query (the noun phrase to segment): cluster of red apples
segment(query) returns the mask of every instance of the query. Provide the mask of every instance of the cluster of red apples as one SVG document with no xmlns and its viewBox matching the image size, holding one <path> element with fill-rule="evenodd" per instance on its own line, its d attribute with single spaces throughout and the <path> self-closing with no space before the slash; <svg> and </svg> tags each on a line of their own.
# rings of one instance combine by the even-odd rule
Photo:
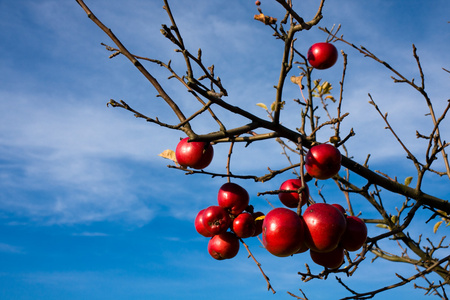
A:
<svg viewBox="0 0 450 300">
<path fill-rule="evenodd" d="M 232 258 L 237 255 L 240 247 L 240 238 L 247 238 L 256 236 L 261 234 L 263 220 L 256 219 L 265 215 L 261 212 L 250 212 L 249 200 L 249 196 L 246 190 L 236 183 L 228 182 L 220 187 L 217 198 L 218 202 L 217 205 L 210 206 L 200 211 L 197 215 L 195 221 L 195 227 L 198 233 L 206 237 L 211 237 L 208 244 L 208 252 L 215 259 L 220 260 Z"/>
<path fill-rule="evenodd" d="M 261 212 L 253 213 L 253 207 L 249 205 L 249 195 L 244 188 L 235 183 L 229 182 L 222 185 L 218 192 L 217 205 L 209 206 L 198 213 L 195 220 L 195 227 L 198 233 L 206 237 L 210 237 L 208 245 L 208 252 L 214 258 L 219 260 L 232 258 L 238 254 L 241 239 L 257 236 L 262 233 L 262 242 L 266 250 L 275 256 L 284 257 L 308 251 L 313 261 L 322 266 L 332 269 L 339 267 L 344 259 L 344 249 L 348 251 L 355 251 L 361 248 L 367 237 L 367 229 L 365 223 L 358 217 L 347 215 L 345 209 L 339 204 L 316 203 L 309 205 L 309 191 L 308 186 L 300 179 L 289 179 L 281 184 L 278 196 L 281 202 L 286 207 L 275 208 L 265 215 Z M 341 154 L 334 146 L 327 144 L 321 144 L 312 147 L 305 156 L 305 170 L 311 177 L 321 180 L 329 179 L 339 172 L 341 165 Z M 212 145 L 206 142 L 191 142 L 186 138 L 179 142 L 175 151 L 176 159 L 179 165 L 185 168 L 204 169 L 211 163 L 214 153 Z M 311 66 L 319 70 L 331 68 L 337 62 L 338 52 L 334 45 L 330 43 L 315 43 L 308 49 L 307 60 Z M 308 206 L 302 214 L 293 210 L 299 211 L 306 203 Z M 261 5 L 260 1 L 256 1 L 256 6 Z"/>
<path fill-rule="evenodd" d="M 330 269 L 338 268 L 343 263 L 344 257 L 344 249 L 348 251 L 357 251 L 362 247 L 367 237 L 367 227 L 359 217 L 347 215 L 345 209 L 339 204 L 316 203 L 308 206 L 301 216 L 289 208 L 296 208 L 301 207 L 308 203 L 309 191 L 307 184 L 298 179 L 289 179 L 281 184 L 278 196 L 282 204 L 288 208 L 283 207 L 273 209 L 265 216 L 262 227 L 262 239 L 265 249 L 275 256 L 284 257 L 309 251 L 311 259 L 317 264 Z M 307 173 L 314 178 L 323 180 L 331 178 L 339 172 L 341 164 L 341 155 L 338 149 L 328 144 L 320 144 L 312 147 L 305 156 L 305 168 Z"/>
<path fill-rule="evenodd" d="M 200 211 L 195 220 L 195 228 L 201 235 L 211 238 L 208 244 L 208 251 L 212 257 L 218 260 L 227 259 L 237 256 L 240 246 L 239 238 L 246 238 L 261 234 L 262 220 L 255 220 L 256 218 L 265 215 L 260 212 L 253 213 L 244 210 L 250 209 L 248 192 L 242 186 L 229 182 L 222 185 L 218 193 L 218 201 L 217 205 L 210 206 Z M 178 164 L 183 167 L 188 167 L 196 169 L 204 169 L 211 163 L 214 153 L 213 148 L 210 143 L 204 142 L 189 142 L 188 138 L 184 138 L 178 143 L 175 153 Z"/>
<path fill-rule="evenodd" d="M 222 185 L 218 191 L 217 204 L 208 207 L 199 211 L 195 219 L 195 227 L 198 233 L 209 238 L 208 251 L 211 256 L 218 260 L 229 259 L 235 257 L 239 251 L 241 239 L 262 235 L 262 242 L 266 250 L 275 256 L 284 257 L 308 251 L 313 261 L 317 264 L 330 269 L 338 268 L 344 261 L 344 249 L 348 251 L 357 251 L 362 247 L 367 237 L 367 227 L 359 217 L 347 215 L 345 209 L 339 204 L 316 203 L 309 205 L 300 216 L 296 210 L 309 203 L 309 190 L 307 184 L 298 178 L 287 180 L 282 183 L 278 195 L 279 200 L 285 207 L 273 208 L 266 216 L 261 212 L 253 212 L 253 207 L 249 205 L 249 194 L 245 189 L 236 183 L 228 182 Z M 341 166 L 341 155 L 338 149 L 328 144 L 322 144 L 311 147 L 305 156 L 304 166 L 306 171 L 311 177 L 322 180 L 329 179 L 337 174 Z M 186 137 L 178 143 L 175 153 L 177 161 L 182 167 L 198 169 L 206 168 L 213 159 L 213 148 L 209 142 L 189 142 Z"/>
</svg>

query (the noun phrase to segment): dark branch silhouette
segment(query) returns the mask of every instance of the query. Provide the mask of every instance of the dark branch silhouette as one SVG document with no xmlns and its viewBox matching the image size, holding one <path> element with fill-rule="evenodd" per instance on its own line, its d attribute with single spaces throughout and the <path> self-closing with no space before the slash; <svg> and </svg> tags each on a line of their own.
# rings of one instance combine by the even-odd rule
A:
<svg viewBox="0 0 450 300">
<path fill-rule="evenodd" d="M 111 54 L 110 59 L 123 54 L 157 91 L 157 97 L 163 99 L 178 118 L 177 124 L 169 124 L 155 117 L 149 117 L 133 108 L 123 100 L 109 100 L 108 105 L 130 111 L 136 117 L 166 129 L 183 131 L 192 141 L 207 141 L 213 144 L 230 143 L 226 173 L 217 173 L 181 167 L 177 164 L 169 167 L 194 175 L 205 175 L 213 177 L 235 178 L 266 182 L 289 170 L 305 181 L 312 179 L 303 173 L 304 153 L 313 146 L 322 143 L 330 143 L 343 150 L 342 165 L 345 170 L 345 176 L 336 175 L 332 178 L 344 195 L 348 205 L 348 215 L 355 215 L 350 195 L 355 195 L 368 203 L 377 217 L 363 219 L 366 224 L 375 224 L 387 231 L 375 236 L 369 236 L 360 253 L 356 254 L 345 252 L 345 263 L 335 269 L 326 269 L 315 275 L 307 264 L 306 271 L 297 272 L 303 281 L 328 279 L 330 274 L 342 273 L 349 277 L 363 267 L 369 254 L 373 262 L 379 259 L 408 264 L 415 268 L 415 273 L 407 277 L 396 273 L 400 281 L 368 292 L 358 292 L 337 276 L 337 281 L 352 295 L 342 299 L 369 299 L 378 294 L 423 278 L 428 285 L 423 287 L 415 283 L 415 288 L 444 299 L 448 299 L 446 291 L 450 282 L 450 265 L 449 256 L 442 256 L 443 250 L 449 247 L 443 234 L 439 243 L 432 243 L 430 237 L 412 237 L 409 231 L 411 222 L 416 219 L 419 210 L 430 215 L 426 223 L 435 222 L 434 230 L 435 234 L 442 224 L 450 224 L 450 201 L 421 190 L 425 175 L 450 178 L 450 167 L 446 151 L 450 143 L 446 142 L 440 127 L 445 119 L 450 108 L 450 99 L 443 112 L 437 112 L 425 87 L 425 76 L 417 49 L 413 44 L 412 56 L 415 60 L 420 78 L 419 82 L 408 78 L 363 46 L 357 46 L 338 34 L 340 26 L 335 29 L 320 28 L 328 37 L 327 41 L 339 43 L 384 66 L 392 76 L 393 82 L 406 84 L 420 94 L 429 109 L 428 114 L 433 125 L 428 133 L 416 131 L 416 138 L 428 141 L 422 156 L 415 156 L 392 126 L 386 112 L 376 104 L 376 100 L 369 94 L 370 103 L 378 113 L 417 171 L 416 186 L 410 187 L 411 179 L 402 183 L 382 172 L 372 170 L 368 167 L 369 155 L 364 163 L 357 162 L 350 157 L 345 143 L 356 135 L 353 129 L 346 133 L 341 132 L 341 123 L 346 121 L 347 112 L 342 111 L 344 85 L 347 69 L 347 54 L 342 50 L 343 67 L 338 99 L 331 94 L 332 85 L 328 82 L 313 78 L 313 70 L 306 57 L 296 47 L 297 37 L 305 31 L 317 26 L 323 18 L 322 11 L 325 0 L 320 1 L 313 19 L 307 21 L 295 10 L 291 0 L 276 0 L 285 11 L 284 17 L 279 19 L 267 14 L 258 6 L 258 13 L 255 17 L 255 26 L 266 26 L 278 41 L 283 52 L 279 77 L 275 84 L 276 94 L 270 109 L 264 104 L 259 104 L 268 114 L 268 118 L 261 118 L 240 107 L 231 104 L 226 99 L 229 93 L 216 73 L 214 66 L 204 66 L 201 49 L 197 50 L 195 56 L 185 45 L 181 31 L 171 10 L 168 1 L 164 0 L 163 8 L 171 24 L 162 26 L 161 34 L 173 43 L 185 62 L 185 74 L 181 75 L 172 69 L 170 61 L 166 63 L 153 58 L 132 54 L 103 22 L 98 19 L 83 0 L 76 0 L 87 15 L 111 40 L 114 46 L 102 44 Z M 275 170 L 268 169 L 268 174 L 233 174 L 230 169 L 234 143 L 256 143 L 263 140 L 272 140 L 279 144 L 288 163 L 282 168 Z M 142 65 L 141 61 L 153 63 L 167 70 L 170 79 L 175 79 L 202 107 L 187 117 L 175 101 L 162 87 L 157 79 Z M 301 107 L 300 128 L 289 128 L 283 125 L 283 110 L 285 103 L 283 92 L 289 80 L 299 86 L 301 98 L 292 100 Z M 190 124 L 195 119 L 212 117 L 217 124 L 217 130 L 209 132 L 197 132 Z M 236 127 L 228 128 L 227 123 L 215 114 L 219 109 L 244 117 L 246 121 Z M 381 190 L 385 190 L 404 199 L 401 207 L 394 210 L 386 209 Z M 275 293 L 269 279 L 245 242 L 240 239 L 266 280 L 269 290 Z M 328 141 L 317 141 L 317 133 L 330 127 L 335 133 Z M 384 247 L 382 241 L 396 245 L 399 252 L 390 254 Z M 285 190 L 262 191 L 257 196 L 288 192 Z M 433 163 L 441 156 L 445 170 L 439 170 Z M 367 182 L 362 186 L 355 184 L 355 174 Z M 439 284 L 429 279 L 429 274 L 437 274 L 440 279 Z M 309 299 L 301 289 L 302 297 L 289 292 L 292 297 L 299 299 Z M 322 121 L 319 116 L 319 109 L 326 113 L 328 120 Z M 335 114 L 329 109 L 330 101 L 337 106 Z M 295 66 L 300 74 L 292 75 Z M 319 196 L 325 200 L 319 189 Z M 302 211 L 299 204 L 298 215 Z"/>
</svg>

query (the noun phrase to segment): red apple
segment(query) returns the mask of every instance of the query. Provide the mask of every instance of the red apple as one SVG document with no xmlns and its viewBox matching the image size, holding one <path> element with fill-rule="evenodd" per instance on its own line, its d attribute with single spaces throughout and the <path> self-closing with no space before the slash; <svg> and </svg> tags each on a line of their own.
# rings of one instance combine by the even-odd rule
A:
<svg viewBox="0 0 450 300">
<path fill-rule="evenodd" d="M 343 206 L 339 205 L 341 204 L 333 203 L 335 204 L 330 204 L 335 207 L 341 211 L 341 212 L 344 216 L 346 215 L 346 211 Z"/>
<path fill-rule="evenodd" d="M 231 214 L 235 215 L 239 215 L 249 204 L 249 195 L 247 191 L 239 185 L 231 182 L 226 182 L 228 183 L 223 184 L 219 190 L 218 195 L 218 205 L 228 210 Z"/>
<path fill-rule="evenodd" d="M 300 217 L 301 221 L 303 225 L 303 234 L 304 232 L 303 238 L 303 242 L 301 247 L 300 248 L 296 253 L 297 254 L 303 253 L 309 250 L 309 247 L 307 246 L 305 238 L 306 224 L 303 218 L 304 217 Z"/>
<path fill-rule="evenodd" d="M 233 220 L 232 227 L 233 230 L 236 235 L 241 238 L 247 238 L 252 236 L 255 232 L 255 227 L 256 229 L 255 222 L 253 216 L 249 213 L 244 212 L 240 214 Z"/>
<path fill-rule="evenodd" d="M 346 218 L 337 208 L 329 204 L 323 203 L 317 203 L 308 207 L 303 214 L 303 219 L 306 225 L 305 228 L 305 241 L 307 246 L 312 250 L 318 252 L 328 252 L 333 250 L 337 247 L 342 236 L 346 228 Z"/>
<path fill-rule="evenodd" d="M 231 220 L 229 215 L 227 211 L 223 208 L 219 206 L 210 206 L 204 210 L 202 217 L 202 222 L 205 229 L 213 235 L 216 235 L 225 232 L 229 228 L 231 224 Z"/>
<path fill-rule="evenodd" d="M 208 244 L 208 252 L 214 259 L 219 260 L 229 259 L 235 257 L 239 251 L 240 246 L 238 237 L 236 237 L 233 233 L 229 232 L 225 232 L 218 235 L 213 236 L 210 240 Z"/>
<path fill-rule="evenodd" d="M 280 200 L 286 207 L 293 208 L 297 208 L 300 200 L 302 206 L 307 203 L 309 196 L 309 190 L 307 185 L 305 184 L 305 188 L 300 194 L 296 191 L 303 186 L 301 179 L 288 179 L 282 183 L 279 189 L 282 190 L 295 190 L 295 192 L 290 193 L 282 192 L 278 194 Z"/>
<path fill-rule="evenodd" d="M 262 233 L 262 227 L 263 219 L 257 220 L 255 220 L 259 217 L 265 216 L 264 215 L 264 213 L 260 212 L 254 212 L 252 215 L 255 221 L 255 231 L 253 235 L 253 236 L 257 236 Z"/>
<path fill-rule="evenodd" d="M 309 247 L 305 244 L 307 243 L 303 242 L 301 247 L 300 248 L 295 254 L 298 254 L 303 253 L 309 250 Z"/>
<path fill-rule="evenodd" d="M 314 68 L 319 69 L 327 69 L 333 66 L 336 62 L 338 58 L 338 52 L 336 48 L 333 44 L 329 43 L 325 43 L 316 43 L 311 46 L 308 51 L 307 56 L 308 61 Z"/>
<path fill-rule="evenodd" d="M 367 237 L 367 228 L 365 223 L 359 218 L 355 216 L 346 216 L 347 225 L 346 229 L 341 239 L 341 244 L 346 250 L 351 251 L 356 251 L 360 249 L 366 241 Z"/>
<path fill-rule="evenodd" d="M 333 146 L 329 144 L 322 144 L 311 147 L 305 157 L 305 168 L 308 174 L 315 178 L 320 179 L 327 179 L 332 177 L 337 174 L 340 169 L 341 165 L 341 155 L 338 149 Z"/>
<path fill-rule="evenodd" d="M 177 145 L 175 153 L 177 162 L 183 167 L 190 167 L 196 169 L 203 169 L 207 167 L 211 162 L 213 158 L 214 152 L 212 145 L 208 142 L 188 142 L 189 138 L 184 138 Z"/>
<path fill-rule="evenodd" d="M 326 253 L 316 252 L 312 250 L 310 250 L 310 256 L 315 263 L 330 269 L 335 269 L 337 268 L 343 263 L 344 259 L 344 251 L 343 247 L 339 246 L 338 247 L 331 251 Z"/>
<path fill-rule="evenodd" d="M 206 209 L 203 209 L 199 211 L 195 219 L 195 221 L 194 223 L 196 231 L 200 234 L 206 237 L 210 237 L 214 236 L 207 230 L 206 229 L 203 224 L 203 214 L 205 210 Z"/>
<path fill-rule="evenodd" d="M 283 257 L 289 256 L 296 253 L 301 248 L 304 241 L 304 232 L 303 223 L 300 217 L 292 210 L 285 208 L 276 208 L 272 210 L 265 216 L 262 227 L 262 238 L 263 244 L 267 251 L 276 256 Z"/>
</svg>

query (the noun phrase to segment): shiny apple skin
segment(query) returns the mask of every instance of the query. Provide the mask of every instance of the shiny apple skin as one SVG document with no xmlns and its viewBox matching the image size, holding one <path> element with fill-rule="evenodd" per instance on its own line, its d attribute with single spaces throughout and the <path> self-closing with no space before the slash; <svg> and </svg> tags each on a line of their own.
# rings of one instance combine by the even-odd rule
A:
<svg viewBox="0 0 450 300">
<path fill-rule="evenodd" d="M 230 259 L 234 257 L 238 254 L 240 246 L 239 238 L 231 232 L 225 232 L 218 235 L 213 236 L 208 243 L 208 252 L 214 259 L 219 260 Z"/>
<path fill-rule="evenodd" d="M 190 167 L 196 169 L 203 169 L 207 167 L 211 162 L 213 158 L 214 154 L 214 150 L 212 146 L 209 142 L 188 142 L 189 138 L 183 138 L 178 144 L 175 151 L 176 158 L 178 163 L 183 167 Z"/>
<path fill-rule="evenodd" d="M 314 43 L 309 49 L 307 53 L 307 58 L 310 65 L 317 69 L 322 70 L 327 69 L 333 66 L 336 62 L 338 58 L 338 52 L 336 48 L 333 44 L 329 43 Z"/>
<path fill-rule="evenodd" d="M 196 217 L 194 222 L 195 228 L 197 232 L 205 237 L 211 237 L 214 235 L 211 233 L 207 230 L 206 229 L 203 224 L 203 214 L 205 210 L 206 209 L 203 209 L 199 211 Z"/>
<path fill-rule="evenodd" d="M 289 256 L 296 253 L 302 246 L 304 241 L 304 232 L 303 223 L 300 217 L 293 211 L 287 208 L 274 208 L 265 216 L 262 227 L 262 236 L 263 244 L 268 252 L 276 256 L 283 257 Z"/>
<path fill-rule="evenodd" d="M 218 192 L 218 198 L 217 196 L 219 206 L 220 206 L 226 209 L 233 215 L 237 216 L 246 209 L 249 204 L 249 194 L 244 188 L 237 184 L 231 182 L 227 182 L 221 186 Z"/>
<path fill-rule="evenodd" d="M 228 230 L 231 224 L 231 219 L 227 211 L 223 208 L 219 206 L 210 206 L 204 210 L 202 217 L 203 225 L 205 229 L 213 235 L 217 235 L 224 232 Z"/>
<path fill-rule="evenodd" d="M 339 173 L 341 165 L 341 161 L 342 157 L 338 149 L 333 146 L 329 144 L 321 144 L 312 147 L 308 152 L 305 157 L 305 168 L 308 174 L 317 179 L 325 180 L 330 178 Z"/>
<path fill-rule="evenodd" d="M 365 223 L 359 218 L 355 216 L 347 216 L 346 218 L 347 226 L 345 231 L 341 239 L 341 244 L 346 250 L 351 251 L 356 251 L 360 249 L 364 244 L 367 238 L 367 227 Z"/>
<path fill-rule="evenodd" d="M 305 244 L 312 250 L 318 252 L 328 252 L 334 250 L 338 245 L 343 234 L 344 234 L 346 227 L 346 218 L 338 209 L 330 204 L 322 203 L 317 203 L 308 207 L 303 214 L 303 219 L 305 223 Z"/>
<path fill-rule="evenodd" d="M 250 213 L 244 212 L 240 214 L 233 220 L 232 225 L 233 232 L 239 237 L 242 238 L 247 238 L 253 236 L 254 233 L 256 228 L 255 223 L 253 216 Z"/>
<path fill-rule="evenodd" d="M 307 203 L 309 196 L 309 188 L 305 183 L 305 188 L 300 194 L 296 191 L 303 186 L 301 179 L 288 179 L 282 183 L 279 189 L 282 190 L 295 190 L 295 192 L 289 193 L 283 192 L 278 194 L 279 199 L 282 203 L 284 205 L 289 208 L 297 208 L 300 200 L 302 206 Z"/>
</svg>

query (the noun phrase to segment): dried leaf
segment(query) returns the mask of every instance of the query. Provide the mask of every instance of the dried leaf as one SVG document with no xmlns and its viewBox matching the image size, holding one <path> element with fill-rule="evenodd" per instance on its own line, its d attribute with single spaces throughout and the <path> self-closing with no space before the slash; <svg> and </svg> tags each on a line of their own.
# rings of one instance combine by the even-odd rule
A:
<svg viewBox="0 0 450 300">
<path fill-rule="evenodd" d="M 176 164 L 177 162 L 175 152 L 172 150 L 169 149 L 165 150 L 161 153 L 158 155 L 166 159 L 168 159 L 174 161 Z"/>
<path fill-rule="evenodd" d="M 303 76 L 291 76 L 290 78 L 291 82 L 294 82 L 292 83 L 297 84 L 301 86 L 302 84 L 302 80 Z"/>
<path fill-rule="evenodd" d="M 262 13 L 258 14 L 260 15 L 256 15 L 255 14 L 254 19 L 262 22 L 266 25 L 268 25 L 275 24 L 277 21 L 277 19 L 269 16 L 266 16 Z"/>
</svg>

